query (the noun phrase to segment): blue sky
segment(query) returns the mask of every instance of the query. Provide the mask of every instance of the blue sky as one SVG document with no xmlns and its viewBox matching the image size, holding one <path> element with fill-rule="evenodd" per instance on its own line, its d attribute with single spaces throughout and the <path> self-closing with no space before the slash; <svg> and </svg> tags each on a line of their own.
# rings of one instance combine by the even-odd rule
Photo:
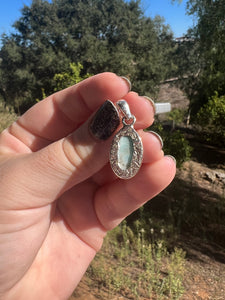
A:
<svg viewBox="0 0 225 300">
<path fill-rule="evenodd" d="M 192 21 L 192 17 L 185 15 L 185 9 L 187 0 L 183 0 L 181 4 L 176 3 L 174 4 L 171 3 L 171 0 L 142 0 L 142 7 L 144 10 L 146 15 L 152 17 L 159 15 L 165 18 L 165 23 L 170 25 L 172 30 L 176 38 L 182 36 L 193 23 Z M 12 23 L 19 18 L 20 14 L 20 10 L 23 6 L 23 4 L 29 5 L 31 2 L 31 0 L 0 0 L 0 36 L 4 32 L 9 33 L 11 29 Z"/>
<path fill-rule="evenodd" d="M 193 17 L 191 16 L 186 15 L 186 6 L 187 0 L 183 0 L 179 5 L 178 0 L 177 2 L 172 4 L 172 0 L 143 0 L 142 3 L 142 7 L 145 12 L 146 15 L 154 18 L 156 14 L 157 15 L 164 17 L 166 25 L 167 24 L 169 24 L 173 32 L 175 37 L 179 37 L 183 36 L 186 32 L 188 28 L 192 27 L 193 23 Z"/>
</svg>

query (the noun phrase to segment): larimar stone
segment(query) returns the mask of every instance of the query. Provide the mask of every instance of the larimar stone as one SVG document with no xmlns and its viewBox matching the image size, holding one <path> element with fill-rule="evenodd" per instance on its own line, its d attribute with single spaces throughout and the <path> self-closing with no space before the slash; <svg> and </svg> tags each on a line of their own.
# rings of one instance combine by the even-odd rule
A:
<svg viewBox="0 0 225 300">
<path fill-rule="evenodd" d="M 132 138 L 129 136 L 121 136 L 119 140 L 118 147 L 118 154 L 117 152 L 118 158 L 118 166 L 121 168 L 119 169 L 125 170 L 129 168 L 133 157 L 133 154 L 134 150 Z"/>
<path fill-rule="evenodd" d="M 110 153 L 110 163 L 113 171 L 119 178 L 124 179 L 129 179 L 136 175 L 141 166 L 143 157 L 143 147 L 141 139 L 138 134 L 135 130 L 132 125 L 128 125 L 124 124 L 124 126 L 115 136 L 112 142 Z"/>
</svg>

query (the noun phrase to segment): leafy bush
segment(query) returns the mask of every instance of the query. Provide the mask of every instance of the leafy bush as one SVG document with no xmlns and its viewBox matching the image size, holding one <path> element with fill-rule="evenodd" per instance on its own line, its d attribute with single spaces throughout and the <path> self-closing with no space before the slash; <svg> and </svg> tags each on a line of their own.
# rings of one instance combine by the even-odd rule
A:
<svg viewBox="0 0 225 300">
<path fill-rule="evenodd" d="M 91 76 L 88 72 L 85 76 L 81 76 L 81 72 L 83 68 L 83 65 L 80 63 L 70 63 L 69 66 L 68 71 L 66 72 L 59 73 L 55 74 L 53 79 L 54 81 L 55 88 L 54 89 L 55 92 L 66 88 L 75 84 Z"/>
<path fill-rule="evenodd" d="M 160 123 L 156 122 L 151 128 L 151 130 L 153 130 L 160 134 L 163 140 L 164 144 L 164 149 L 165 154 L 169 154 L 174 156 L 176 159 L 178 168 L 181 167 L 184 162 L 189 160 L 191 157 L 192 148 L 189 143 L 185 137 L 185 135 L 178 130 L 172 131 L 166 131 Z"/>
<path fill-rule="evenodd" d="M 219 97 L 217 91 L 214 96 L 211 98 L 209 100 L 199 111 L 197 115 L 196 122 L 200 127 L 200 131 L 202 132 L 201 137 L 202 137 L 208 142 L 214 143 L 215 144 L 219 146 L 224 146 L 225 144 L 225 95 Z"/>
<path fill-rule="evenodd" d="M 183 123 L 187 115 L 187 111 L 183 109 L 173 109 L 169 114 L 169 120 L 170 120 L 174 123 L 172 124 L 173 130 L 177 124 L 178 125 L 179 125 Z"/>
<path fill-rule="evenodd" d="M 189 160 L 191 157 L 192 148 L 189 143 L 185 137 L 185 135 L 178 130 L 177 131 L 169 132 L 165 132 L 163 137 L 165 145 L 164 150 L 166 154 L 170 154 L 174 156 L 176 158 L 177 162 L 177 167 L 181 167 L 181 166 L 184 162 Z"/>
<path fill-rule="evenodd" d="M 83 80 L 91 76 L 93 76 L 92 75 L 88 73 L 84 75 L 81 75 L 81 73 L 83 69 L 83 65 L 80 63 L 69 63 L 68 68 L 68 70 L 64 72 L 55 74 L 53 78 L 54 88 L 54 92 L 56 92 L 78 83 Z M 47 95 L 44 88 L 41 88 L 42 99 L 46 98 L 48 96 Z M 36 99 L 36 102 L 39 102 L 40 100 L 41 99 Z"/>
</svg>

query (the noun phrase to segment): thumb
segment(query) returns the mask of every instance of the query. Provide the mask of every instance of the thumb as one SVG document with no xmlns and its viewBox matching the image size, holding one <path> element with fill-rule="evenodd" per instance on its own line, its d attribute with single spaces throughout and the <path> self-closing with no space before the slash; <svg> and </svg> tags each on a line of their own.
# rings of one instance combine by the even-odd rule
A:
<svg viewBox="0 0 225 300">
<path fill-rule="evenodd" d="M 110 137 L 119 125 L 119 117 L 116 108 L 110 101 L 106 101 L 92 118 L 80 126 L 75 132 L 64 138 L 34 153 L 19 156 L 5 163 L 2 167 L 1 173 L 5 175 L 2 180 L 2 187 L 0 192 L 3 196 L 7 195 L 7 201 L 4 201 L 4 208 L 11 209 L 18 209 L 38 207 L 46 205 L 52 202 L 56 199 L 64 192 L 73 186 L 87 179 L 103 167 L 108 161 L 108 155 L 111 141 Z M 9 186 L 13 184 L 13 188 Z"/>
</svg>

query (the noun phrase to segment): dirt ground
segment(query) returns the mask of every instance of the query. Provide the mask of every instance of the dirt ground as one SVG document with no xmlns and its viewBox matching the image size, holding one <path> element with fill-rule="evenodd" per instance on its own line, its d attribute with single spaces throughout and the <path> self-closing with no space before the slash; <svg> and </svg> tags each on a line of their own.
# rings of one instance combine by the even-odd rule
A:
<svg viewBox="0 0 225 300">
<path fill-rule="evenodd" d="M 225 221 L 224 219 L 224 224 L 220 225 L 216 224 L 209 224 L 209 231 L 211 226 L 218 226 L 217 230 L 213 228 L 221 240 L 216 244 L 217 238 L 212 242 L 206 238 L 204 239 L 197 237 L 192 237 L 192 240 L 187 236 L 180 240 L 180 246 L 185 250 L 187 255 L 186 268 L 187 276 L 186 274 L 185 287 L 186 291 L 181 299 L 188 300 L 202 299 L 203 300 L 220 300 L 225 299 Z M 184 163 L 184 168 L 180 171 L 178 173 L 179 178 L 188 180 L 191 169 L 192 176 L 195 180 L 196 185 L 204 195 L 202 198 L 207 202 L 213 202 L 218 200 L 218 195 L 225 195 L 225 165 L 221 165 L 220 168 L 210 168 L 205 165 L 195 161 Z"/>
</svg>

